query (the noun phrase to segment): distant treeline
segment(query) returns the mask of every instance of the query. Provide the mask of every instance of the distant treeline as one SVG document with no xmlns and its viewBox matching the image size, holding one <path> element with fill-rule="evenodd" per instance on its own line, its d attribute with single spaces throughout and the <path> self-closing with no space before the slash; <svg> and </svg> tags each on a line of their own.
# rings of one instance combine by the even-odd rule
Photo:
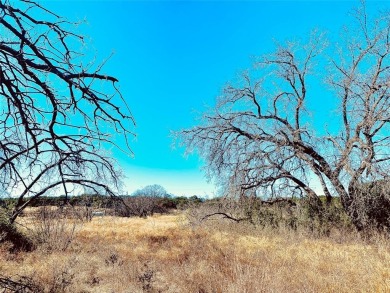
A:
<svg viewBox="0 0 390 293">
<path fill-rule="evenodd" d="M 187 206 L 188 204 L 200 203 L 205 200 L 195 195 L 190 197 L 180 196 L 160 197 L 138 196 L 131 196 L 127 195 L 115 197 L 110 197 L 97 194 L 83 194 L 85 195 L 71 196 L 54 196 L 48 197 L 42 196 L 35 199 L 31 202 L 30 207 L 51 206 L 62 206 L 66 205 L 77 206 L 86 206 L 94 208 L 114 208 L 119 202 L 142 198 L 147 199 L 152 199 L 159 204 L 167 208 L 175 209 Z M 0 198 L 0 207 L 6 208 L 15 205 L 18 199 L 19 198 Z M 30 198 L 25 198 L 26 202 Z"/>
</svg>

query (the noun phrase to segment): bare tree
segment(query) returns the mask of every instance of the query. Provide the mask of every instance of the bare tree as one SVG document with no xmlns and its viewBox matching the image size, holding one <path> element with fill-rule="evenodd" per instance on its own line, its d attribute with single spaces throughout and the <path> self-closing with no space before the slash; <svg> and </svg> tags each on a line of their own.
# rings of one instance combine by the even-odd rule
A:
<svg viewBox="0 0 390 293">
<path fill-rule="evenodd" d="M 107 150 L 116 147 L 131 154 L 128 139 L 134 134 L 130 131 L 134 125 L 134 120 L 116 85 L 117 81 L 115 77 L 101 73 L 103 64 L 86 63 L 86 57 L 80 53 L 84 37 L 75 33 L 75 25 L 67 21 L 33 1 L 25 0 L 12 2 L 5 0 L 0 0 L 0 145 L 0 195 L 10 194 L 19 198 L 10 218 L 11 223 L 37 197 L 53 193 L 69 195 L 81 188 L 91 190 L 95 193 L 106 193 L 113 195 L 119 184 L 120 173 Z M 120 143 L 122 139 L 116 140 L 119 135 L 126 143 Z"/>
<path fill-rule="evenodd" d="M 165 188 L 163 186 L 156 184 L 152 184 L 154 185 L 148 185 L 144 187 L 141 189 L 136 190 L 132 195 L 133 196 L 143 196 L 159 198 L 168 197 L 169 195 Z"/>
<path fill-rule="evenodd" d="M 148 185 L 141 189 L 134 191 L 131 196 L 127 197 L 123 197 L 119 203 L 118 201 L 117 210 L 118 214 L 124 216 L 133 216 L 146 217 L 155 213 L 166 213 L 168 210 L 164 203 L 164 199 L 170 197 L 165 188 L 157 184 L 153 185 Z"/>
<path fill-rule="evenodd" d="M 384 14 L 373 20 L 369 20 L 364 5 L 356 11 L 354 26 L 343 36 L 344 43 L 329 45 L 323 36 L 315 32 L 307 44 L 291 43 L 278 47 L 275 53 L 258 59 L 253 70 L 245 72 L 236 85 L 227 85 L 218 101 L 215 109 L 203 115 L 202 125 L 193 128 L 180 131 L 178 136 L 189 152 L 196 150 L 205 158 L 209 175 L 222 185 L 230 188 L 233 193 L 243 196 L 287 197 L 297 195 L 318 201 L 319 194 L 324 194 L 329 203 L 334 196 L 339 196 L 344 208 L 358 229 L 366 228 L 363 216 L 367 216 L 364 205 L 357 205 L 359 185 L 383 179 L 390 180 L 388 175 L 390 156 L 390 98 L 390 14 Z M 313 118 L 308 101 L 315 99 L 319 103 L 328 96 L 331 91 L 332 99 L 337 102 L 337 110 L 329 114 L 329 127 L 318 128 Z M 319 84 L 318 79 L 322 79 L 328 85 L 322 89 L 324 94 L 309 90 Z M 375 198 L 390 206 L 389 190 L 385 196 Z M 378 217 L 387 217 L 386 227 L 390 227 L 390 209 Z M 370 220 L 379 223 L 380 219 L 372 214 Z M 320 192 L 314 187 L 316 183 L 322 187 Z"/>
</svg>

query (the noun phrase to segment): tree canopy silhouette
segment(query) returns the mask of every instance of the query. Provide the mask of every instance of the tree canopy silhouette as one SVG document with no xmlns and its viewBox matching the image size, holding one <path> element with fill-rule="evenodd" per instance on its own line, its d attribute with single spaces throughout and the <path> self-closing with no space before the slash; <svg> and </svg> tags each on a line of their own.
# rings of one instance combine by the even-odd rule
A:
<svg viewBox="0 0 390 293">
<path fill-rule="evenodd" d="M 128 141 L 133 134 L 134 119 L 117 87 L 118 79 L 102 72 L 103 63 L 88 62 L 82 51 L 84 37 L 75 33 L 75 25 L 62 18 L 34 1 L 26 0 L 12 2 L 4 0 L 0 0 L 0 193 L 4 195 L 9 194 L 19 198 L 10 218 L 12 223 L 20 213 L 34 198 L 52 193 L 70 195 L 81 188 L 85 188 L 97 193 L 114 194 L 119 185 L 120 172 L 107 149 L 117 147 L 126 152 L 131 153 Z M 125 143 L 119 143 L 115 138 L 123 135 Z"/>
<path fill-rule="evenodd" d="M 374 19 L 368 17 L 364 4 L 354 14 L 355 20 L 338 43 L 328 42 L 322 34 L 314 33 L 305 44 L 291 42 L 277 47 L 274 53 L 258 58 L 253 69 L 245 72 L 237 83 L 226 86 L 214 109 L 204 114 L 200 126 L 180 131 L 178 136 L 189 152 L 196 150 L 205 159 L 209 175 L 229 189 L 226 193 L 243 196 L 262 196 L 269 198 L 303 196 L 318 202 L 319 194 L 324 194 L 329 203 L 334 196 L 339 196 L 345 209 L 358 229 L 363 229 L 370 223 L 381 223 L 390 228 L 390 208 L 378 214 L 367 212 L 367 203 L 377 206 L 390 206 L 389 188 L 381 188 L 383 197 L 366 192 L 361 194 L 363 184 L 380 180 L 389 180 L 390 144 L 390 16 L 387 12 Z M 331 99 L 337 103 L 336 110 L 328 114 L 328 127 L 321 127 L 314 121 L 310 107 L 314 101 L 327 103 L 325 92 L 331 92 Z M 318 78 L 327 85 L 320 91 L 310 91 L 319 85 Z M 314 183 L 321 185 L 321 191 L 313 187 Z M 383 221 L 383 216 L 389 220 Z"/>
</svg>

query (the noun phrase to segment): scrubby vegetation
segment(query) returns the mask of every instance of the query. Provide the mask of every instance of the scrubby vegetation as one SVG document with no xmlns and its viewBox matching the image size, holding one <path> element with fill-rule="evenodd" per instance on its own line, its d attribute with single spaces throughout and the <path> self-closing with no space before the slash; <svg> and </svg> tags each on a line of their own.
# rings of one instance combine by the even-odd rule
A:
<svg viewBox="0 0 390 293">
<path fill-rule="evenodd" d="M 98 196 L 86 196 L 68 201 L 79 204 L 67 205 L 59 198 L 46 200 L 52 204 L 57 201 L 58 206 L 41 206 L 28 208 L 15 225 L 8 225 L 6 238 L 3 229 L 0 247 L 0 287 L 7 292 L 248 292 L 383 292 L 390 290 L 390 242 L 386 233 L 374 231 L 369 235 L 359 232 L 349 220 L 337 198 L 328 204 L 324 198 L 315 203 L 302 199 L 283 199 L 272 201 L 263 201 L 259 199 L 247 199 L 235 200 L 224 198 L 201 200 L 197 197 L 188 198 L 160 197 L 157 205 L 168 207 L 164 215 L 158 213 L 125 217 L 118 213 L 118 205 L 124 201 L 128 205 L 148 200 L 151 206 L 156 205 L 156 197 L 127 197 L 114 200 Z M 96 210 L 106 210 L 104 217 L 90 217 L 87 213 Z M 9 239 L 19 239 L 23 237 L 23 246 Z M 86 207 L 85 202 L 92 203 Z"/>
<path fill-rule="evenodd" d="M 24 288 L 22 292 L 300 292 L 385 292 L 390 290 L 390 241 L 378 234 L 369 241 L 353 230 L 345 231 L 333 228 L 328 235 L 313 233 L 302 224 L 290 229 L 281 204 L 278 208 L 269 206 L 253 222 L 244 220 L 239 222 L 216 215 L 202 220 L 204 212 L 214 210 L 221 202 L 215 201 L 168 215 L 156 215 L 146 218 L 135 217 L 129 218 L 110 216 L 94 218 L 90 221 L 77 220 L 77 227 L 69 245 L 61 248 L 39 243 L 33 252 L 10 252 L 3 243 L 0 250 L 0 287 L 9 289 L 5 292 L 15 292 L 17 288 Z M 43 211 L 39 208 L 29 210 L 21 220 L 27 236 L 42 232 L 40 228 L 47 219 L 41 217 Z M 60 243 L 69 240 L 67 234 L 60 234 L 48 229 L 47 240 L 52 234 Z M 76 219 L 68 215 L 67 229 L 72 229 Z M 53 217 L 51 225 L 64 225 L 63 217 L 56 222 Z M 244 211 L 237 211 L 228 215 L 235 217 L 244 216 Z M 273 217 L 265 217 L 266 212 Z"/>
</svg>

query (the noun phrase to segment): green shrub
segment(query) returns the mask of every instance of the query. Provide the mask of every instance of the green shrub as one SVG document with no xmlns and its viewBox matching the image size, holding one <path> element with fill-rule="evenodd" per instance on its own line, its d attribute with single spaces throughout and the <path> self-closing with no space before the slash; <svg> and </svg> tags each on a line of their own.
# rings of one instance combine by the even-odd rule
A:
<svg viewBox="0 0 390 293">
<path fill-rule="evenodd" d="M 6 217 L 0 215 L 0 244 L 7 242 L 11 244 L 11 249 L 10 247 L 11 252 L 24 251 L 30 251 L 34 249 L 34 245 L 30 238 L 16 228 L 15 224 L 11 224 Z"/>
</svg>

